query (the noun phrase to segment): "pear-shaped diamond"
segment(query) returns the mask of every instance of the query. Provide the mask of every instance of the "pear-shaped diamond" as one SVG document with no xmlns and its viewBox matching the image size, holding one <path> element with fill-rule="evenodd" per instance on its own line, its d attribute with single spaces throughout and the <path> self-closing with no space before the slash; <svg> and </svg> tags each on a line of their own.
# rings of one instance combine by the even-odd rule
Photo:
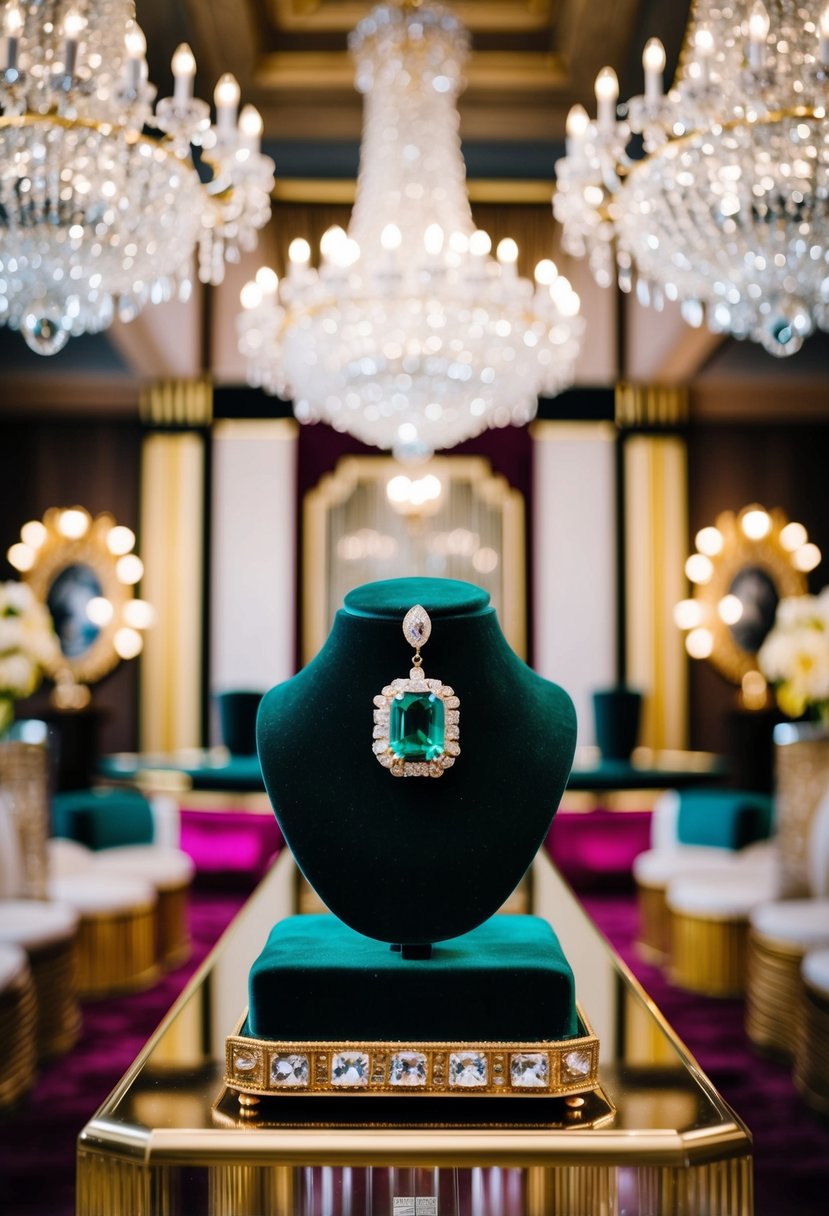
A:
<svg viewBox="0 0 829 1216">
<path fill-rule="evenodd" d="M 404 636 L 409 643 L 416 649 L 422 647 L 428 639 L 431 633 L 431 620 L 425 609 L 419 604 L 412 607 L 405 616 L 402 627 Z"/>
</svg>

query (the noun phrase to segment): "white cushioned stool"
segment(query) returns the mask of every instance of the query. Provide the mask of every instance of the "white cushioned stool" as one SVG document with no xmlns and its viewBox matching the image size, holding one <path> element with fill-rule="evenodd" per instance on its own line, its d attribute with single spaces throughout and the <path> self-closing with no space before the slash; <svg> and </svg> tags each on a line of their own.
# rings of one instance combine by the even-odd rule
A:
<svg viewBox="0 0 829 1216">
<path fill-rule="evenodd" d="M 36 1042 L 38 1059 L 43 1059 L 69 1050 L 77 1040 L 81 1024 L 77 979 L 76 954 L 79 920 L 74 908 L 64 903 L 23 899 L 0 901 L 0 943 L 16 945 L 26 952 L 35 990 L 37 1007 Z"/>
<path fill-rule="evenodd" d="M 808 1105 L 822 1114 L 829 1114 L 829 948 L 810 952 L 804 956 L 801 966 L 802 994 L 801 1016 L 796 1039 L 794 1069 L 794 1080 L 798 1090 Z"/>
<path fill-rule="evenodd" d="M 180 850 L 152 845 L 136 845 L 101 850 L 93 856 L 96 873 L 138 878 L 152 885 L 157 893 L 156 918 L 156 944 L 158 961 L 165 967 L 174 967 L 186 962 L 191 950 L 187 911 L 188 893 L 193 880 L 195 868 L 190 855 Z"/>
<path fill-rule="evenodd" d="M 807 899 L 778 901 L 762 904 L 751 912 L 748 951 L 746 1029 L 749 1039 L 758 1047 L 786 1056 L 793 1055 L 801 998 L 801 965 L 804 955 L 814 949 L 829 947 L 829 900 Z"/>
<path fill-rule="evenodd" d="M 709 874 L 675 878 L 668 886 L 666 900 L 670 918 L 670 951 L 668 972 L 671 982 L 682 988 L 714 997 L 736 996 L 745 991 L 749 913 L 760 903 L 775 898 L 779 889 L 777 874 L 734 862 L 727 873 L 721 869 Z"/>
<path fill-rule="evenodd" d="M 48 879 L 56 879 L 83 872 L 91 867 L 94 857 L 93 851 L 81 843 L 65 838 L 52 837 L 46 843 L 47 869 Z"/>
<path fill-rule="evenodd" d="M 646 961 L 663 962 L 668 955 L 670 944 L 669 915 L 666 903 L 666 892 L 670 881 L 683 875 L 704 874 L 732 866 L 734 855 L 726 850 L 707 846 L 678 846 L 648 850 L 635 857 L 632 869 L 637 889 L 638 916 L 639 926 L 637 948 Z"/>
<path fill-rule="evenodd" d="M 130 877 L 117 875 L 108 876 L 91 869 L 78 874 L 50 880 L 49 895 L 70 904 L 77 912 L 79 919 L 78 944 L 78 986 L 81 997 L 94 997 L 142 989 L 154 983 L 158 977 L 155 944 L 155 910 L 157 901 L 154 888 L 148 883 Z"/>
<path fill-rule="evenodd" d="M 10 1107 L 30 1089 L 34 1080 L 37 1053 L 36 1046 L 36 1000 L 33 981 L 26 953 L 20 945 L 0 944 L 0 1042 L 2 1046 L 0 1053 L 0 1110 Z"/>
</svg>

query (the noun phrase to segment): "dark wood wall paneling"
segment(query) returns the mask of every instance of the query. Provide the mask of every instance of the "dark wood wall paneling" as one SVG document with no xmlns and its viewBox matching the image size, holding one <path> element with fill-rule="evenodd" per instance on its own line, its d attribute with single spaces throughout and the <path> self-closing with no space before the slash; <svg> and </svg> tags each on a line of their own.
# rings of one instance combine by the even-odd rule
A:
<svg viewBox="0 0 829 1216">
<path fill-rule="evenodd" d="M 141 430 L 137 421 L 38 418 L 34 420 L 0 420 L 0 575 L 4 579 L 20 577 L 4 558 L 7 550 L 19 537 L 19 528 L 27 519 L 39 519 L 49 507 L 84 506 L 93 516 L 108 510 L 119 523 L 131 527 L 139 537 L 137 549 L 140 555 L 139 504 Z M 138 664 L 125 661 L 93 688 L 93 704 L 100 712 L 100 746 L 102 751 L 133 750 L 137 745 Z M 46 688 L 18 707 L 19 714 L 33 716 L 48 703 Z"/>
<path fill-rule="evenodd" d="M 809 590 L 816 592 L 829 583 L 829 422 L 823 425 L 804 424 L 748 425 L 695 425 L 690 428 L 688 439 L 689 475 L 689 553 L 697 530 L 715 522 L 718 513 L 727 510 L 737 511 L 756 501 L 768 509 L 779 507 L 789 518 L 801 521 L 823 553 L 823 561 L 809 577 Z M 754 722 L 738 711 L 737 689 L 705 662 L 692 662 L 690 684 L 691 746 L 718 752 L 750 751 L 755 755 L 742 756 L 742 764 L 755 762 L 759 771 L 770 758 L 763 750 L 770 751 L 770 731 L 779 714 L 762 715 Z"/>
</svg>

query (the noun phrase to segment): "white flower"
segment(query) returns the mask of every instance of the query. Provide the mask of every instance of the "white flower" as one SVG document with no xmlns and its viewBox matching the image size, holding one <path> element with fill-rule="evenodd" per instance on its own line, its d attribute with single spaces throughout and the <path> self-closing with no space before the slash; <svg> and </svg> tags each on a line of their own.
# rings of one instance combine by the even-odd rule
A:
<svg viewBox="0 0 829 1216">
<path fill-rule="evenodd" d="M 9 695 L 16 699 L 27 696 L 36 689 L 38 668 L 24 653 L 16 652 L 0 657 L 0 693 Z"/>
<path fill-rule="evenodd" d="M 39 685 L 43 668 L 59 655 L 59 646 L 48 609 L 36 599 L 29 585 L 10 581 L 0 584 L 0 697 L 17 699 L 31 695 Z"/>
<path fill-rule="evenodd" d="M 812 707 L 824 713 L 829 707 L 829 588 L 825 588 L 818 596 L 787 597 L 779 602 L 774 626 L 758 651 L 758 662 L 764 675 L 775 686 L 778 703 L 786 714 L 796 718 Z"/>
</svg>

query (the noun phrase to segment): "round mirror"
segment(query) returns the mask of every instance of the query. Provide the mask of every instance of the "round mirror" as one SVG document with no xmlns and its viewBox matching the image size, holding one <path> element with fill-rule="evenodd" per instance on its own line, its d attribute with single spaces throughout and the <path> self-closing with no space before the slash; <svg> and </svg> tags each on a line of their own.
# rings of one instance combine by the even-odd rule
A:
<svg viewBox="0 0 829 1216">
<path fill-rule="evenodd" d="M 102 678 L 122 659 L 135 657 L 143 649 L 141 631 L 152 623 L 154 614 L 150 605 L 134 597 L 134 589 L 144 573 L 140 558 L 133 552 L 136 537 L 130 529 L 119 525 L 109 513 L 94 518 L 82 507 L 49 509 L 41 521 L 30 520 L 21 528 L 21 540 L 10 548 L 7 556 L 51 614 L 61 653 L 45 668 L 56 684 L 55 697 L 76 708 L 81 702 L 71 692 Z"/>
<path fill-rule="evenodd" d="M 775 615 L 780 596 L 771 574 L 761 567 L 748 565 L 739 570 L 729 586 L 728 593 L 739 601 L 741 608 L 739 619 L 728 625 L 733 639 L 741 649 L 751 655 L 756 654 L 774 624 Z"/>
<path fill-rule="evenodd" d="M 819 549 L 809 542 L 805 527 L 789 521 L 781 510 L 767 511 L 755 503 L 737 512 L 725 512 L 717 518 L 715 526 L 704 527 L 696 535 L 696 551 L 687 559 L 685 571 L 694 588 L 692 597 L 677 604 L 673 615 L 678 626 L 687 631 L 686 647 L 691 657 L 709 660 L 727 679 L 742 685 L 745 695 L 747 676 L 757 705 L 765 702 L 765 683 L 757 665 L 757 653 L 774 623 L 779 599 L 806 594 L 806 573 L 820 561 Z"/>
<path fill-rule="evenodd" d="M 90 567 L 80 564 L 73 564 L 66 567 L 56 575 L 46 595 L 46 605 L 51 615 L 62 653 L 67 659 L 77 659 L 88 651 L 100 635 L 100 625 L 90 619 L 89 608 L 91 601 L 103 598 L 103 589 L 97 575 Z"/>
</svg>

